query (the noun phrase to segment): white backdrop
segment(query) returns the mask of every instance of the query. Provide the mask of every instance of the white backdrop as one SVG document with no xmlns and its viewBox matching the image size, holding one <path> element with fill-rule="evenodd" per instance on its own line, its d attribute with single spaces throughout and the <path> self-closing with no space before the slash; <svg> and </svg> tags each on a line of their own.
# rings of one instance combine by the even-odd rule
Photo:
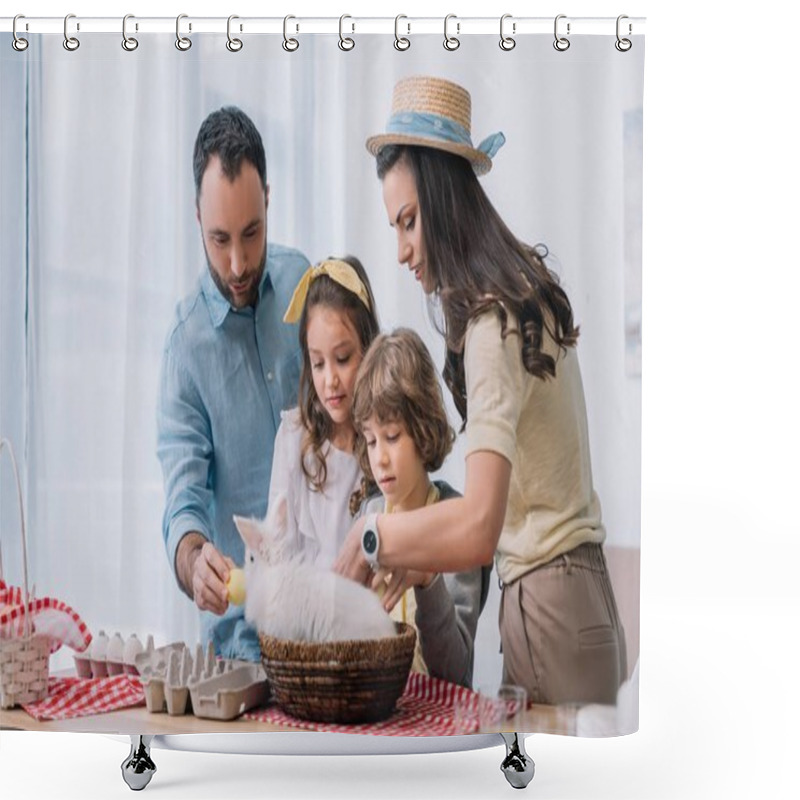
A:
<svg viewBox="0 0 800 800">
<path fill-rule="evenodd" d="M 800 538 L 792 501 L 796 493 L 800 398 L 793 369 L 798 278 L 796 242 L 799 122 L 790 98 L 797 68 L 793 39 L 800 27 L 800 9 L 770 0 L 758 5 L 726 4 L 724 16 L 690 2 L 613 4 L 572 0 L 568 10 L 572 15 L 648 15 L 645 145 L 644 305 L 646 318 L 643 421 L 643 533 L 641 730 L 637 735 L 605 742 L 540 736 L 528 745 L 537 762 L 537 776 L 528 791 L 540 798 L 708 798 L 795 797 L 798 692 L 794 635 L 800 610 L 796 565 L 800 560 Z M 156 753 L 159 771 L 150 789 L 170 798 L 293 796 L 298 797 L 507 797 L 510 790 L 497 772 L 500 750 L 432 757 L 287 760 Z M 0 733 L 0 770 L 9 796 L 104 798 L 122 790 L 118 767 L 126 749 L 116 742 L 79 735 Z M 477 1 L 454 5 L 433 1 L 405 3 L 403 13 L 481 15 L 501 13 L 556 15 L 562 6 L 513 3 L 491 12 Z M 173 16 L 187 9 L 173 3 L 141 1 L 136 13 Z M 129 6 L 85 1 L 82 14 L 128 13 Z M 285 12 L 323 15 L 341 12 L 307 0 Z M 346 10 L 355 15 L 373 13 L 371 3 L 352 1 Z M 66 14 L 62 4 L 41 2 L 36 13 Z M 244 0 L 235 11 L 248 13 Z"/>
</svg>

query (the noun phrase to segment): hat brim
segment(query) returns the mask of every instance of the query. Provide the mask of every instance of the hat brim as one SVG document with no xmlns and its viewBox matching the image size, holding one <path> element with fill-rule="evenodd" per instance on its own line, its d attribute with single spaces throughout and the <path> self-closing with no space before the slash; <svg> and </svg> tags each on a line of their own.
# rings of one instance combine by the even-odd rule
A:
<svg viewBox="0 0 800 800">
<path fill-rule="evenodd" d="M 377 156 L 381 149 L 388 145 L 407 145 L 428 147 L 461 156 L 470 162 L 477 176 L 487 174 L 492 166 L 492 162 L 488 155 L 482 151 L 466 145 L 438 140 L 424 137 L 401 134 L 381 134 L 367 138 L 366 148 L 373 156 Z"/>
</svg>

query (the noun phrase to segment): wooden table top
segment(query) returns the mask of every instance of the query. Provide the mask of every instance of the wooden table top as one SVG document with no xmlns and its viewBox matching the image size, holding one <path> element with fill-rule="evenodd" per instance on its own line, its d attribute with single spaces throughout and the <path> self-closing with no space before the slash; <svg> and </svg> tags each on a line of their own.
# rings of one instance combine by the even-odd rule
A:
<svg viewBox="0 0 800 800">
<path fill-rule="evenodd" d="M 229 733 L 283 731 L 296 731 L 296 728 L 240 718 L 229 721 L 222 721 L 198 718 L 193 715 L 171 716 L 166 713 L 149 713 L 143 705 L 102 714 L 59 720 L 38 721 L 21 708 L 0 710 L 0 730 L 16 730 L 70 732 L 87 732 L 109 734 L 145 733 L 158 735 L 200 733 Z M 527 710 L 521 731 L 528 733 L 542 733 L 575 734 L 575 708 L 548 706 L 533 706 Z"/>
</svg>

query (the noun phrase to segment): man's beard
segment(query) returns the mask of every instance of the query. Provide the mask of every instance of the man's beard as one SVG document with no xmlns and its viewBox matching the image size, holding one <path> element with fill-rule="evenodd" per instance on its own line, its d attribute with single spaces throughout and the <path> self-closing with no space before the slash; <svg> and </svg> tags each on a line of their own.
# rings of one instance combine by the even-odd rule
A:
<svg viewBox="0 0 800 800">
<path fill-rule="evenodd" d="M 230 288 L 222 279 L 214 268 L 209 258 L 207 250 L 203 240 L 203 246 L 208 268 L 211 276 L 218 289 L 223 296 L 233 308 L 242 308 L 247 306 L 251 306 L 255 307 L 258 298 L 258 294 L 266 263 L 267 252 L 266 239 L 265 239 L 263 252 L 261 260 L 258 266 L 254 272 L 254 278 L 249 292 L 244 302 L 237 305 L 234 301 L 234 296 Z"/>
</svg>

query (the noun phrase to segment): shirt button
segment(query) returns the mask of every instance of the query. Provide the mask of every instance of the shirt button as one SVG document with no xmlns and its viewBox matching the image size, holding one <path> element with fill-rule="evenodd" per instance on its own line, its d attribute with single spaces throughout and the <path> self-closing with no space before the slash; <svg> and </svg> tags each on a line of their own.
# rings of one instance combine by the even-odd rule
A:
<svg viewBox="0 0 800 800">
<path fill-rule="evenodd" d="M 270 371 L 267 373 L 267 377 L 268 381 L 272 381 L 274 376 L 272 371 Z"/>
</svg>

